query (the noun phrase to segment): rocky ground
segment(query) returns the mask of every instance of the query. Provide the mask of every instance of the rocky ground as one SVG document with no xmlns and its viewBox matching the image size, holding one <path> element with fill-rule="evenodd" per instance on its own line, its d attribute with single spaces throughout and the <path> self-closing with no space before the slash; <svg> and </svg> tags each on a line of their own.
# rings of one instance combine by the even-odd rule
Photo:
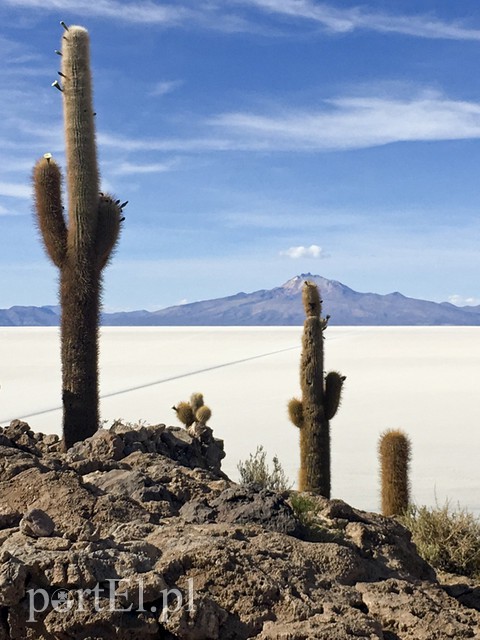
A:
<svg viewBox="0 0 480 640">
<path fill-rule="evenodd" d="M 119 423 L 62 454 L 57 437 L 33 433 L 25 423 L 16 421 L 0 432 L 0 640 L 136 639 L 235 640 L 254 638 L 261 640 L 339 640 L 357 638 L 396 640 L 480 638 L 480 592 L 459 579 L 450 579 L 447 586 L 440 585 L 432 568 L 419 558 L 406 530 L 394 520 L 356 510 L 341 501 L 306 496 L 317 515 L 298 518 L 287 497 L 254 487 L 239 487 L 220 471 L 224 445 L 207 428 L 196 434 L 163 425 L 133 427 Z"/>
</svg>

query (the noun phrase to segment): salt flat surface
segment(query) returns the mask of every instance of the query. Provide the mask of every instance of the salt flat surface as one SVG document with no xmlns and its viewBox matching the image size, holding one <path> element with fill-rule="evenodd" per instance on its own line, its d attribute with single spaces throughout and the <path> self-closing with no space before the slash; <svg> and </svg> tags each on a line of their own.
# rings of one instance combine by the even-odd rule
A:
<svg viewBox="0 0 480 640">
<path fill-rule="evenodd" d="M 442 504 L 447 498 L 480 513 L 480 327 L 330 327 L 326 335 L 326 368 L 339 370 L 347 376 L 343 403 L 336 417 L 331 422 L 333 495 L 363 509 L 378 510 L 378 466 L 376 451 L 379 434 L 386 428 L 403 428 L 413 441 L 412 494 L 417 504 Z M 288 400 L 299 393 L 299 369 L 301 327 L 223 328 L 108 327 L 101 331 L 101 413 L 109 425 L 116 418 L 137 422 L 177 424 L 171 406 L 196 391 L 202 391 L 213 413 L 210 423 L 217 437 L 224 438 L 227 455 L 222 468 L 234 479 L 238 479 L 237 464 L 262 444 L 271 458 L 276 453 L 291 480 L 296 481 L 299 455 L 297 430 L 288 420 L 286 410 Z M 1 328 L 0 333 L 0 424 L 4 425 L 14 418 L 25 418 L 34 429 L 50 433 L 61 433 L 61 391 L 58 330 L 54 328 Z"/>
</svg>

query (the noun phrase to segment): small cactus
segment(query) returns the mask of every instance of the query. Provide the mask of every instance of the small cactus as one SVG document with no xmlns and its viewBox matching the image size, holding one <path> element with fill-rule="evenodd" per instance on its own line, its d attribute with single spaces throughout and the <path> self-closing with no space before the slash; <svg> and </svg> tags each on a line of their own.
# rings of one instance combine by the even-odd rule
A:
<svg viewBox="0 0 480 640">
<path fill-rule="evenodd" d="M 178 418 L 187 428 L 193 425 L 198 426 L 200 425 L 205 426 L 212 414 L 210 408 L 204 405 L 203 394 L 199 393 L 193 393 L 190 398 L 190 402 L 186 402 L 182 401 L 172 408 L 176 413 Z"/>
<path fill-rule="evenodd" d="M 306 315 L 304 326 L 300 372 L 302 399 L 292 398 L 288 404 L 288 411 L 291 422 L 300 429 L 300 456 L 299 491 L 312 491 L 329 498 L 331 489 L 330 454 L 330 433 L 329 420 L 334 417 L 340 403 L 342 387 L 345 377 L 336 372 L 329 372 L 325 378 L 323 369 L 324 357 L 323 333 L 327 326 L 328 318 L 321 318 L 322 304 L 316 283 L 306 281 L 302 291 L 302 299 Z"/>
<path fill-rule="evenodd" d="M 409 504 L 410 489 L 409 482 L 409 470 L 411 455 L 411 444 L 407 435 L 402 430 L 387 430 L 380 437 L 378 449 L 380 463 L 381 481 L 381 508 L 384 516 L 402 515 L 406 512 Z"/>
</svg>

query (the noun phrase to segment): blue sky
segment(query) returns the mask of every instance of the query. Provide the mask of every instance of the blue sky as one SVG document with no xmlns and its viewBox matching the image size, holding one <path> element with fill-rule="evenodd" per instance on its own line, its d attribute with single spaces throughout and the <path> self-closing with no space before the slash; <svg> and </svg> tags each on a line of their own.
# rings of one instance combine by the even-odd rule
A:
<svg viewBox="0 0 480 640">
<path fill-rule="evenodd" d="M 90 31 L 98 146 L 103 187 L 129 203 L 117 253 L 105 274 L 104 304 L 107 310 L 153 308 L 280 285 L 295 274 L 310 271 L 342 282 L 357 290 L 384 293 L 398 290 L 409 296 L 461 303 L 480 303 L 480 6 L 467 0 L 332 2 L 308 0 L 180 0 L 176 2 L 101 0 L 0 0 L 0 141 L 1 309 L 16 304 L 56 304 L 57 274 L 45 256 L 33 221 L 30 175 L 35 159 L 50 151 L 64 167 L 61 94 L 50 86 L 60 65 L 55 52 L 64 33 L 58 21 L 83 25 Z"/>
</svg>

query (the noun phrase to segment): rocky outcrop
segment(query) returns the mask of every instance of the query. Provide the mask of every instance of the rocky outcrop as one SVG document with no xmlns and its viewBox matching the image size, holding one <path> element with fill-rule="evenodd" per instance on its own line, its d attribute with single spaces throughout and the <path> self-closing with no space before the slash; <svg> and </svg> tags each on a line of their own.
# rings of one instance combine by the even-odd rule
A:
<svg viewBox="0 0 480 640">
<path fill-rule="evenodd" d="M 419 557 L 407 531 L 393 519 L 359 511 L 340 501 L 308 496 L 316 514 L 307 520 L 293 511 L 288 497 L 253 486 L 239 487 L 220 471 L 224 445 L 208 429 L 197 437 L 184 430 L 163 425 L 134 427 L 118 423 L 62 454 L 58 438 L 33 433 L 27 424 L 16 421 L 0 432 L 0 640 L 62 640 L 163 638 L 173 640 L 240 640 L 250 638 L 262 640 L 352 639 L 417 640 L 453 638 L 480 638 L 480 616 L 473 597 L 461 604 L 456 596 L 465 596 L 465 589 L 440 586 L 431 567 Z"/>
</svg>

